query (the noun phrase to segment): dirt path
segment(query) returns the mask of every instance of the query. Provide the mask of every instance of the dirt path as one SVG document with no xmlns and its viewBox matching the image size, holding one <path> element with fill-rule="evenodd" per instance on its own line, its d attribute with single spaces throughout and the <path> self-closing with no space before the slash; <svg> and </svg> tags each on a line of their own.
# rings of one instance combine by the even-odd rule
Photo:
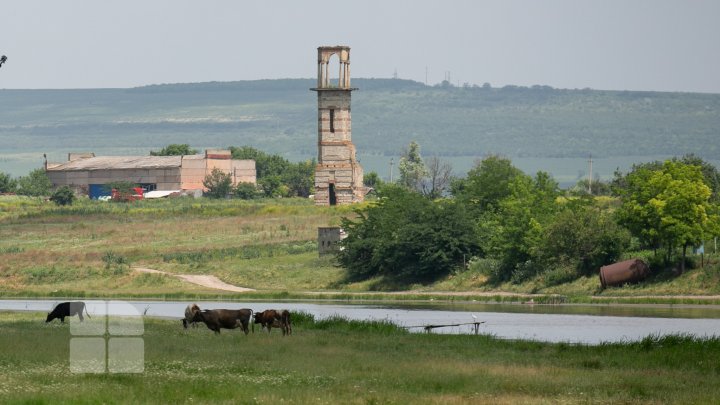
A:
<svg viewBox="0 0 720 405">
<path fill-rule="evenodd" d="M 161 274 L 176 277 L 188 282 L 198 285 L 210 288 L 228 291 L 239 292 L 257 291 L 254 289 L 236 286 L 226 283 L 212 275 L 183 275 L 174 274 L 154 269 L 135 267 L 133 270 L 144 273 L 148 273 Z"/>
</svg>

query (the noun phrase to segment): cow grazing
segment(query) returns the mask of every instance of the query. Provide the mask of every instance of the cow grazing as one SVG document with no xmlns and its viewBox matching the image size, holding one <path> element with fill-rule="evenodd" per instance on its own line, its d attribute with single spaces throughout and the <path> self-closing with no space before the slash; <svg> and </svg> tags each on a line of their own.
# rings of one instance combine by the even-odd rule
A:
<svg viewBox="0 0 720 405">
<path fill-rule="evenodd" d="M 182 321 L 183 322 L 183 326 L 186 330 L 188 328 L 188 324 L 192 324 L 195 327 L 197 327 L 197 321 L 193 320 L 195 313 L 200 311 L 200 309 L 198 305 L 194 303 L 188 305 L 185 310 L 185 316 Z"/>
<path fill-rule="evenodd" d="M 204 322 L 208 328 L 219 334 L 221 328 L 230 329 L 234 329 L 241 326 L 246 336 L 249 332 L 249 322 L 253 312 L 251 309 L 241 309 L 237 310 L 221 309 L 217 309 L 213 310 L 196 311 L 192 319 L 195 322 Z"/>
<path fill-rule="evenodd" d="M 289 335 L 292 333 L 292 329 L 290 317 L 290 312 L 287 310 L 267 310 L 255 313 L 254 319 L 254 323 L 258 323 L 261 324 L 261 328 L 267 328 L 269 334 L 272 327 L 276 327 L 282 330 L 283 335 Z"/>
<path fill-rule="evenodd" d="M 90 316 L 87 310 L 84 302 L 64 302 L 58 304 L 52 311 L 47 314 L 46 323 L 58 318 L 59 318 L 63 324 L 65 317 L 73 316 L 78 315 L 81 322 L 84 321 L 83 314 L 83 309 L 90 319 Z"/>
</svg>

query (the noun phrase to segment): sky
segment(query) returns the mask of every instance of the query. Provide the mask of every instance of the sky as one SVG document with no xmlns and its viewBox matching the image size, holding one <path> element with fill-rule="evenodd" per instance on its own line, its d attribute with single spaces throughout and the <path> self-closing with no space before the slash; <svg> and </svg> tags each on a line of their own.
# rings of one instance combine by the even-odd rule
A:
<svg viewBox="0 0 720 405">
<path fill-rule="evenodd" d="M 720 1 L 714 0 L 380 0 L 283 0 L 261 1 L 227 0 L 5 0 L 0 7 L 0 53 L 9 59 L 0 69 L 0 89 L 123 88 L 154 84 L 316 77 L 316 47 L 326 45 L 350 45 L 352 78 L 408 78 L 432 85 L 448 78 L 454 85 L 490 83 L 494 87 L 544 85 L 560 88 L 720 93 Z"/>
</svg>

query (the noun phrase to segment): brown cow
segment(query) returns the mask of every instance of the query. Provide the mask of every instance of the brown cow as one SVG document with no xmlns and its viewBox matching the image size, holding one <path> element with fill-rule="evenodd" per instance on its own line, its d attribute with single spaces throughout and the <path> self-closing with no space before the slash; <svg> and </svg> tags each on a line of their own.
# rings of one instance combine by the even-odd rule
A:
<svg viewBox="0 0 720 405">
<path fill-rule="evenodd" d="M 200 311 L 200 309 L 198 305 L 194 303 L 188 305 L 185 310 L 185 316 L 182 321 L 183 322 L 183 326 L 186 330 L 188 328 L 188 324 L 192 324 L 194 328 L 195 327 L 197 326 L 197 322 L 193 320 L 195 313 Z"/>
<path fill-rule="evenodd" d="M 253 312 L 251 309 L 241 309 L 237 310 L 221 309 L 217 309 L 213 310 L 196 311 L 192 319 L 195 322 L 204 322 L 208 328 L 219 334 L 221 328 L 230 329 L 234 329 L 241 326 L 246 336 L 249 332 L 249 322 Z"/>
<path fill-rule="evenodd" d="M 283 335 L 289 335 L 292 333 L 292 329 L 289 310 L 266 310 L 264 311 L 255 313 L 254 319 L 254 323 L 258 323 L 261 324 L 261 328 L 267 328 L 269 334 L 272 327 L 276 327 L 282 330 Z"/>
</svg>

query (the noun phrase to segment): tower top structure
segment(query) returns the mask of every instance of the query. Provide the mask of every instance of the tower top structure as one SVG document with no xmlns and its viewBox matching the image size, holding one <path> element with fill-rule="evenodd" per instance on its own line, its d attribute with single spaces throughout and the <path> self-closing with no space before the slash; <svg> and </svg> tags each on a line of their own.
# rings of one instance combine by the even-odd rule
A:
<svg viewBox="0 0 720 405">
<path fill-rule="evenodd" d="M 358 89 L 351 87 L 350 74 L 350 47 L 346 46 L 324 46 L 318 47 L 318 78 L 317 87 L 312 89 L 313 91 L 330 90 L 348 90 L 350 91 Z M 339 65 L 338 78 L 337 82 L 331 81 L 329 67 L 331 59 L 337 54 Z"/>
</svg>

